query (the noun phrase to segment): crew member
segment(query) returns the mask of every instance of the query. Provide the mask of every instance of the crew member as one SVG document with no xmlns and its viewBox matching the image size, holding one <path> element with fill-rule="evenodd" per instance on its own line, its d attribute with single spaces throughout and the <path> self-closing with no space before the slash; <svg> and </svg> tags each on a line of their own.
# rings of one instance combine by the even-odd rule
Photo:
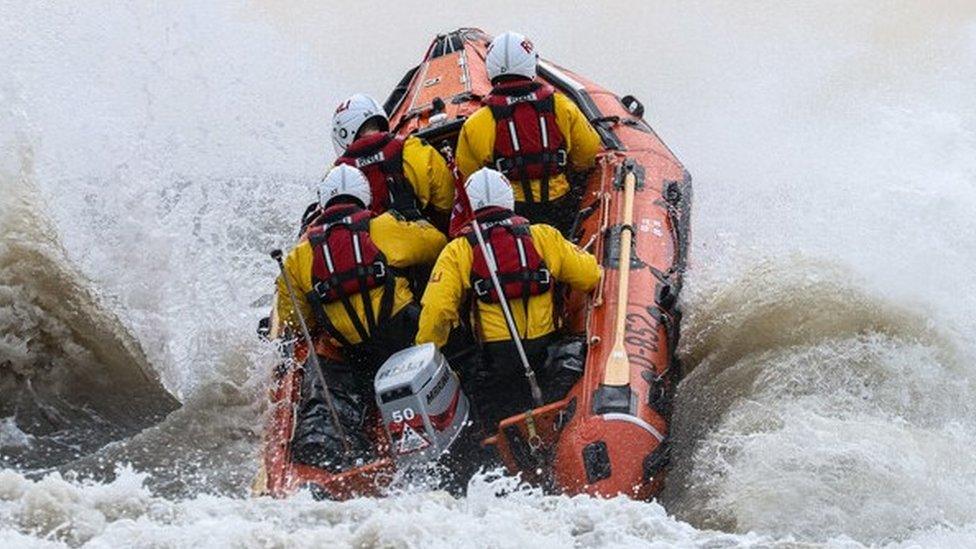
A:
<svg viewBox="0 0 976 549">
<path fill-rule="evenodd" d="M 411 222 L 425 216 L 445 231 L 454 199 L 454 179 L 443 157 L 422 139 L 412 136 L 403 139 L 389 132 L 389 120 L 383 108 L 372 98 L 362 94 L 355 94 L 338 105 L 333 117 L 332 138 L 337 156 L 336 165 L 346 164 L 359 168 L 368 178 L 374 199 L 371 209 L 376 215 L 392 209 L 401 217 Z"/>
<path fill-rule="evenodd" d="M 305 235 L 284 260 L 285 272 L 295 292 L 299 310 L 316 336 L 327 340 L 341 354 L 341 360 L 318 357 L 352 455 L 348 456 L 314 372 L 308 370 L 303 379 L 303 396 L 292 444 L 293 457 L 298 461 L 335 470 L 351 458 L 369 456 L 371 445 L 363 431 L 368 406 L 373 402 L 373 375 L 391 354 L 412 344 L 416 334 L 419 308 L 406 280 L 400 275 L 405 268 L 433 263 L 446 242 L 445 236 L 425 220 L 403 221 L 388 212 L 377 216 L 368 209 L 373 202 L 369 183 L 361 171 L 345 164 L 332 169 L 319 185 L 320 211 Z M 298 321 L 284 279 L 278 276 L 276 315 L 286 325 L 297 327 Z"/>
<path fill-rule="evenodd" d="M 466 176 L 483 167 L 492 167 L 504 173 L 514 185 L 515 212 L 535 223 L 547 223 L 567 230 L 577 206 L 578 198 L 573 196 L 567 176 L 569 169 L 580 172 L 592 167 L 601 145 L 599 136 L 575 103 L 546 84 L 535 80 L 538 56 L 531 42 L 522 35 L 514 32 L 506 32 L 491 42 L 485 59 L 488 75 L 494 88 L 484 100 L 485 105 L 466 120 L 459 134 L 456 156 L 459 170 Z"/>
<path fill-rule="evenodd" d="M 594 256 L 582 250 L 567 240 L 553 227 L 545 224 L 533 224 L 513 213 L 514 201 L 512 187 L 507 178 L 497 171 L 485 167 L 469 176 L 465 187 L 484 240 L 498 267 L 497 275 L 530 364 L 538 369 L 546 361 L 547 349 L 555 339 L 553 287 L 558 280 L 577 290 L 589 293 L 600 279 L 600 269 Z M 440 348 L 446 343 L 452 329 L 461 324 L 460 311 L 470 297 L 471 323 L 483 350 L 480 371 L 475 372 L 476 399 L 488 429 L 510 413 L 532 408 L 531 393 L 524 374 L 524 369 L 504 317 L 497 290 L 492 283 L 485 256 L 472 229 L 445 246 L 438 258 L 423 297 L 417 344 L 432 342 Z"/>
</svg>

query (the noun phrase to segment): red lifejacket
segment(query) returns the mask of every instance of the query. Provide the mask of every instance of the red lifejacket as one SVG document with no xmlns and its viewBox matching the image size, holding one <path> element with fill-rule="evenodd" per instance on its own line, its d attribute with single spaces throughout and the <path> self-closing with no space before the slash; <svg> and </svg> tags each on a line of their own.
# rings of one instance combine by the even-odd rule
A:
<svg viewBox="0 0 976 549">
<path fill-rule="evenodd" d="M 517 82 L 498 84 L 483 101 L 491 109 L 495 122 L 494 160 L 495 168 L 510 179 L 521 184 L 526 202 L 534 202 L 529 180 L 540 180 L 541 202 L 549 202 L 549 180 L 552 176 L 564 173 L 567 159 L 564 137 L 557 124 L 554 105 L 554 91 L 552 87 L 538 82 Z"/>
<path fill-rule="evenodd" d="M 551 286 L 551 275 L 543 259 L 537 251 L 533 243 L 528 220 L 518 216 L 507 210 L 497 210 L 479 215 L 482 237 L 493 256 L 498 269 L 496 273 L 506 299 L 522 299 L 527 301 L 529 297 L 547 292 Z M 473 231 L 469 228 L 464 235 L 473 249 L 473 261 L 470 280 L 473 291 L 480 301 L 487 303 L 499 303 L 499 296 L 493 285 L 486 258 Z"/>
<path fill-rule="evenodd" d="M 352 205 L 342 204 L 326 208 L 314 222 L 307 235 L 313 253 L 312 274 L 312 289 L 306 296 L 319 324 L 343 346 L 349 346 L 348 340 L 336 329 L 326 314 L 323 305 L 341 301 L 362 341 L 366 341 L 378 325 L 390 317 L 393 303 L 395 276 L 389 268 L 385 257 L 370 237 L 369 223 L 373 216 L 371 212 Z M 385 287 L 378 319 L 374 314 L 370 291 L 379 287 Z M 367 325 L 363 325 L 351 302 L 351 297 L 357 295 L 361 297 Z"/>
<path fill-rule="evenodd" d="M 403 161 L 403 152 L 404 140 L 387 132 L 368 135 L 356 140 L 347 148 L 344 154 L 335 161 L 335 165 L 346 164 L 360 169 L 369 181 L 372 198 L 371 211 L 377 215 L 391 209 L 395 210 L 407 220 L 415 220 L 421 218 L 419 204 L 412 186 L 404 174 Z"/>
</svg>

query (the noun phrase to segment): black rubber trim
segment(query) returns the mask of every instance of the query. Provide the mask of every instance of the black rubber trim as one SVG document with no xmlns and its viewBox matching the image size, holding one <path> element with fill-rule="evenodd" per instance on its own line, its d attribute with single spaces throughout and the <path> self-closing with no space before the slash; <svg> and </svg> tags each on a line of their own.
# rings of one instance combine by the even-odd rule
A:
<svg viewBox="0 0 976 549">
<path fill-rule="evenodd" d="M 655 376 L 652 374 L 643 378 L 649 383 L 648 396 L 648 405 L 652 407 L 656 412 L 664 417 L 669 417 L 672 410 L 673 398 L 672 394 L 673 390 L 666 382 L 664 376 Z"/>
<path fill-rule="evenodd" d="M 629 385 L 619 386 L 610 386 L 601 384 L 593 393 L 593 410 L 594 414 L 618 413 L 631 414 L 631 406 L 632 392 Z"/>
<path fill-rule="evenodd" d="M 664 438 L 659 444 L 654 451 L 647 455 L 643 462 L 643 478 L 644 482 L 650 482 L 670 464 L 671 454 L 671 446 L 668 438 Z"/>
<path fill-rule="evenodd" d="M 616 115 L 610 115 L 608 116 L 603 116 L 599 118 L 593 119 L 590 120 L 591 125 L 597 126 L 598 125 L 603 125 L 607 127 L 611 127 L 621 122 L 620 116 Z"/>
<path fill-rule="evenodd" d="M 610 477 L 612 472 L 611 466 L 606 443 L 602 441 L 598 441 L 589 444 L 583 448 L 582 453 L 583 461 L 587 477 L 587 483 L 591 484 Z"/>
<path fill-rule="evenodd" d="M 639 270 L 648 266 L 637 254 L 637 236 L 632 226 L 625 227 L 618 224 L 607 228 L 604 240 L 605 244 L 603 263 L 604 268 L 614 269 L 618 269 L 620 260 L 622 240 L 622 232 L 625 228 L 631 231 L 632 235 L 631 242 L 631 247 L 630 266 L 631 270 Z"/>
<path fill-rule="evenodd" d="M 651 385 L 648 394 L 648 404 L 664 417 L 669 417 L 673 410 L 673 399 L 675 390 L 683 375 L 682 367 L 675 353 L 680 339 L 680 312 L 676 310 L 669 312 L 659 306 L 649 306 L 646 311 L 660 324 L 664 326 L 667 338 L 669 362 L 668 368 L 661 376 L 643 377 Z"/>
<path fill-rule="evenodd" d="M 383 107 L 388 116 L 392 116 L 395 111 L 399 108 L 404 98 L 409 90 L 409 85 L 420 66 L 419 64 L 408 71 L 393 90 L 384 103 Z"/>
<path fill-rule="evenodd" d="M 331 493 L 318 483 L 309 482 L 302 485 L 301 488 L 307 490 L 315 501 L 336 501 L 336 498 Z"/>
<path fill-rule="evenodd" d="M 635 192 L 643 191 L 645 185 L 646 173 L 643 166 L 630 158 L 626 158 L 617 168 L 614 181 L 614 188 L 618 190 L 623 188 L 626 176 L 629 172 L 633 172 L 636 178 L 635 185 Z"/>
<path fill-rule="evenodd" d="M 582 223 L 586 221 L 597 209 L 598 202 L 596 200 L 594 203 L 581 209 L 574 217 L 574 220 L 568 233 L 569 236 L 574 243 L 578 243 L 579 237 L 577 234 Z"/>
<path fill-rule="evenodd" d="M 693 196 L 692 176 L 685 170 L 683 179 L 679 185 L 680 197 L 677 204 L 672 205 L 675 211 L 672 217 L 677 217 L 675 226 L 677 233 L 676 237 L 678 242 L 678 262 L 677 269 L 679 273 L 683 273 L 687 263 L 687 257 L 690 244 L 690 232 L 691 208 Z"/>
<path fill-rule="evenodd" d="M 435 143 L 449 136 L 459 133 L 466 119 L 467 118 L 459 118 L 441 125 L 425 128 L 415 132 L 414 135 L 425 140 L 429 143 Z"/>
<path fill-rule="evenodd" d="M 460 29 L 444 35 L 438 35 L 435 40 L 434 44 L 427 58 L 428 60 L 454 53 L 463 49 L 464 38 L 460 35 L 465 29 Z"/>
<path fill-rule="evenodd" d="M 526 440 L 522 436 L 520 429 L 514 425 L 510 425 L 504 429 L 504 433 L 508 441 L 512 456 L 520 469 L 527 470 L 535 470 L 536 464 L 531 449 Z"/>
<path fill-rule="evenodd" d="M 576 103 L 588 120 L 600 120 L 604 118 L 603 114 L 597 107 L 589 93 L 584 90 L 576 90 L 567 82 L 541 64 L 537 68 L 539 76 L 551 83 L 560 91 L 566 95 Z M 600 136 L 605 148 L 615 150 L 620 150 L 624 148 L 623 144 L 614 132 L 602 124 L 595 124 L 594 128 Z"/>
<path fill-rule="evenodd" d="M 635 118 L 626 118 L 621 121 L 621 124 L 639 131 L 649 134 L 654 135 L 653 131 L 650 127 L 644 120 Z"/>
<path fill-rule="evenodd" d="M 577 408 L 577 398 L 573 397 L 566 407 L 557 414 L 555 425 L 557 431 L 561 431 L 572 419 L 575 415 Z"/>
<path fill-rule="evenodd" d="M 664 326 L 666 330 L 668 338 L 668 344 L 673 347 L 677 343 L 677 339 L 674 334 L 675 330 L 675 323 L 667 311 L 658 306 L 648 306 L 646 309 L 649 315 L 656 321 Z"/>
<path fill-rule="evenodd" d="M 660 282 L 656 285 L 655 292 L 655 300 L 658 305 L 664 309 L 669 311 L 673 309 L 680 292 L 680 284 L 672 284 L 668 282 Z"/>
</svg>

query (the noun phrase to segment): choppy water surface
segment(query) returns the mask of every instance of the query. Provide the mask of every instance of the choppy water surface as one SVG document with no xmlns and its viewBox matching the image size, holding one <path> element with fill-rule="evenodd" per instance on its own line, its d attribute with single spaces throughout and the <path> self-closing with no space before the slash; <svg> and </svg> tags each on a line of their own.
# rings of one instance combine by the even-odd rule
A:
<svg viewBox="0 0 976 549">
<path fill-rule="evenodd" d="M 324 7 L 296 2 L 98 6 L 16 5 L 0 2 L 0 479 L 0 544 L 7 546 L 495 546 L 738 546 L 973 545 L 976 541 L 976 426 L 974 410 L 976 315 L 976 10 L 952 1 L 894 5 L 770 3 L 742 11 L 718 2 L 621 6 L 594 5 L 558 12 L 517 2 L 435 11 L 429 5 Z M 316 502 L 304 496 L 285 502 L 247 498 L 260 438 L 266 376 L 274 354 L 254 337 L 254 323 L 266 308 L 274 267 L 264 252 L 288 242 L 313 182 L 330 160 L 327 119 L 338 98 L 360 89 L 382 96 L 422 53 L 432 33 L 464 25 L 523 29 L 546 55 L 619 91 L 645 99 L 650 120 L 695 176 L 694 239 L 681 353 L 689 373 L 679 389 L 672 474 L 659 502 L 550 497 L 489 474 L 476 478 L 464 500 L 412 487 L 383 500 Z"/>
</svg>

